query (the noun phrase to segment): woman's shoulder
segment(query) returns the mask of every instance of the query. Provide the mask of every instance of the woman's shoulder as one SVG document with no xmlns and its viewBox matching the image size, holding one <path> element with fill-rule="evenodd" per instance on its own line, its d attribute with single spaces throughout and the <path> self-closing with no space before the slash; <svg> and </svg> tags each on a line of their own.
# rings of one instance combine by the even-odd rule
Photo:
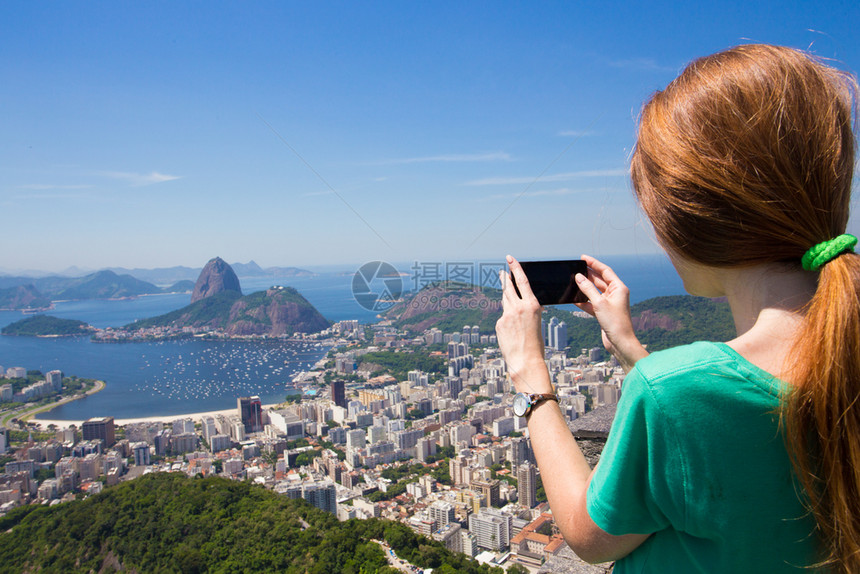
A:
<svg viewBox="0 0 860 574">
<path fill-rule="evenodd" d="M 750 363 L 725 343 L 697 342 L 656 352 L 638 361 L 623 383 L 622 393 L 626 385 L 627 390 L 637 389 L 668 397 L 688 398 L 694 394 L 699 396 L 724 393 L 750 392 L 769 402 L 780 394 L 780 381 Z"/>
<path fill-rule="evenodd" d="M 732 356 L 731 349 L 723 343 L 701 341 L 654 352 L 637 362 L 632 372 L 636 372 L 650 380 L 655 380 L 680 374 L 688 375 L 692 372 L 703 370 L 711 372 L 716 368 L 723 366 L 731 368 L 736 361 L 736 357 Z"/>
</svg>

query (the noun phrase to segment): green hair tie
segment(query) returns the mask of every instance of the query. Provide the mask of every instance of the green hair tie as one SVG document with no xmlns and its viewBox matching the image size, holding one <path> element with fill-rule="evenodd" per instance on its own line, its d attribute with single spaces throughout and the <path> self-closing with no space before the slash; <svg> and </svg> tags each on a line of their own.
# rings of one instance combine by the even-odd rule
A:
<svg viewBox="0 0 860 574">
<path fill-rule="evenodd" d="M 811 271 L 817 271 L 825 264 L 843 253 L 847 251 L 852 251 L 858 242 L 858 238 L 850 234 L 843 234 L 834 238 L 811 247 L 802 257 L 802 265 L 804 270 Z"/>
</svg>

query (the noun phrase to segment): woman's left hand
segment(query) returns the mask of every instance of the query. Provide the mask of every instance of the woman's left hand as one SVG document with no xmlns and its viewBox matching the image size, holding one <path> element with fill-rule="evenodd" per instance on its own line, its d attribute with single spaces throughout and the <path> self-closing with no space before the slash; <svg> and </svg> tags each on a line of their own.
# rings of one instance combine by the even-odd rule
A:
<svg viewBox="0 0 860 574">
<path fill-rule="evenodd" d="M 511 276 L 501 270 L 500 277 L 503 287 L 502 303 L 503 307 L 503 314 L 496 324 L 498 344 L 505 359 L 509 374 L 518 391 L 533 393 L 546 393 L 553 392 L 544 360 L 544 345 L 541 330 L 541 307 L 533 293 L 526 276 L 517 260 L 508 254 L 507 261 L 521 296 L 518 296 L 511 281 Z"/>
</svg>

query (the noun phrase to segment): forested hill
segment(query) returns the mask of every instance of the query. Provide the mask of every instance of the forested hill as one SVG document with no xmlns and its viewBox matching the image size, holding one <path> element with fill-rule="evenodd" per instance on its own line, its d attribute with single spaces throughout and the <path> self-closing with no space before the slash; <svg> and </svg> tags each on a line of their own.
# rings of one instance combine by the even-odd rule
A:
<svg viewBox="0 0 860 574">
<path fill-rule="evenodd" d="M 640 340 L 653 351 L 701 340 L 727 341 L 736 335 L 728 304 L 724 301 L 684 295 L 652 298 L 633 305 L 631 309 L 635 331 Z M 417 333 L 434 326 L 445 332 L 461 331 L 463 326 L 479 325 L 482 334 L 494 333 L 495 323 L 501 315 L 500 292 L 494 289 L 481 289 L 441 284 L 425 288 L 386 312 L 384 318 L 392 320 L 395 326 Z M 582 348 L 592 348 L 602 345 L 599 326 L 594 318 L 581 316 L 559 307 L 545 307 L 545 320 L 555 317 L 566 323 L 571 351 L 577 355 Z"/>
<path fill-rule="evenodd" d="M 292 287 L 273 287 L 267 290 L 243 296 L 238 291 L 228 290 L 206 297 L 180 309 L 155 317 L 141 320 L 125 326 L 126 329 L 161 327 L 208 327 L 221 330 L 232 336 L 259 335 L 291 335 L 296 332 L 315 333 L 331 325 L 311 303 Z"/>
<path fill-rule="evenodd" d="M 496 322 L 501 315 L 501 291 L 497 289 L 467 285 L 451 282 L 442 282 L 427 286 L 397 304 L 383 314 L 383 318 L 392 320 L 395 326 L 416 333 L 435 327 L 445 332 L 460 331 L 464 325 L 478 325 L 483 333 L 493 330 Z"/>
<path fill-rule="evenodd" d="M 376 519 L 340 523 L 333 515 L 312 507 L 302 500 L 291 500 L 256 485 L 216 477 L 189 478 L 177 473 L 155 473 L 112 487 L 88 499 L 52 506 L 24 506 L 0 519 L 0 569 L 4 572 L 173 572 L 194 573 L 217 572 L 273 572 L 321 574 L 340 573 L 398 573 L 388 566 L 382 548 L 371 540 L 385 539 L 399 556 L 423 568 L 436 568 L 438 573 L 495 574 L 504 572 L 446 550 L 441 544 L 417 535 L 404 524 Z"/>
<path fill-rule="evenodd" d="M 52 316 L 39 314 L 14 322 L 4 327 L 0 331 L 4 335 L 27 336 L 77 336 L 90 334 L 94 329 L 83 321 L 59 318 Z"/>
</svg>

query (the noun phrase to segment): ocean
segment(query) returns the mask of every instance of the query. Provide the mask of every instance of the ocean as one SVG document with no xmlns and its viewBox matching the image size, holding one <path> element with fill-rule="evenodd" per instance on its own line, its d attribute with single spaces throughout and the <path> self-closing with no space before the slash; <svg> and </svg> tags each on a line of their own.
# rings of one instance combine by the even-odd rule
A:
<svg viewBox="0 0 860 574">
<path fill-rule="evenodd" d="M 86 337 L 62 338 L 4 337 L 0 338 L 0 363 L 3 367 L 22 366 L 29 370 L 62 370 L 65 374 L 104 380 L 107 388 L 95 395 L 64 405 L 43 416 L 50 419 L 79 420 L 99 416 L 113 416 L 118 419 L 168 415 L 235 408 L 237 396 L 259 395 L 264 403 L 281 401 L 290 390 L 289 384 L 295 374 L 309 369 L 328 352 L 328 348 L 313 343 L 238 341 L 172 341 L 112 344 L 93 343 Z M 330 321 L 356 319 L 367 324 L 377 321 L 377 313 L 362 308 L 352 295 L 353 270 L 306 277 L 240 278 L 244 294 L 264 289 L 275 284 L 295 287 Z M 121 326 L 180 308 L 190 302 L 190 294 L 168 294 L 113 301 L 99 300 L 58 302 L 49 314 L 57 317 L 81 320 L 100 328 Z M 640 255 L 605 259 L 630 289 L 632 303 L 657 296 L 683 294 L 683 285 L 664 256 Z M 414 288 L 421 279 L 413 263 L 393 265 L 401 273 L 404 291 Z M 24 317 L 20 312 L 0 311 L 0 328 Z"/>
</svg>

